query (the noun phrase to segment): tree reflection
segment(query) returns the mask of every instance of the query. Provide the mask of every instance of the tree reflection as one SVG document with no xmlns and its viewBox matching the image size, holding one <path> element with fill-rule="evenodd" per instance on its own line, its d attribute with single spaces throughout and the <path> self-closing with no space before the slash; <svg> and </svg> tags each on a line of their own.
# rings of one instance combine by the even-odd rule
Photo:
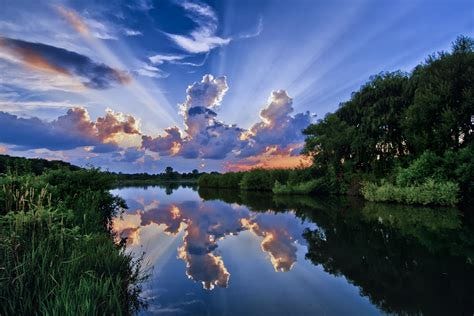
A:
<svg viewBox="0 0 474 316">
<path fill-rule="evenodd" d="M 199 190 L 200 196 L 205 199 L 220 199 L 228 203 L 235 203 L 247 206 L 254 211 L 267 211 L 282 212 L 293 209 L 297 216 L 315 223 L 318 228 L 311 230 L 307 229 L 303 234 L 307 242 L 308 250 L 306 258 L 316 265 L 322 265 L 325 271 L 337 276 L 343 276 L 350 282 L 359 287 L 362 295 L 369 297 L 372 302 L 386 312 L 401 314 L 440 314 L 447 315 L 470 314 L 474 311 L 474 230 L 456 209 L 444 208 L 411 207 L 388 204 L 365 203 L 356 199 L 316 199 L 306 196 L 286 196 L 282 197 L 249 192 L 244 194 L 233 191 Z"/>
</svg>

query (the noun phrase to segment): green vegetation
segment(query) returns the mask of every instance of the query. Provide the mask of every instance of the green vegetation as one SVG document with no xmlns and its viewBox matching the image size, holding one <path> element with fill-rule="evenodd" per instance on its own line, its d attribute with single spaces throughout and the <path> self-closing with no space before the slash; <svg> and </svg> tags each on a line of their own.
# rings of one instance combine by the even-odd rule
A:
<svg viewBox="0 0 474 316">
<path fill-rule="evenodd" d="M 8 174 L 0 177 L 0 315 L 19 315 L 124 315 L 133 314 L 141 305 L 139 298 L 141 278 L 139 261 L 124 253 L 124 246 L 115 244 L 113 235 L 110 230 L 111 219 L 125 204 L 121 198 L 111 195 L 108 191 L 114 183 L 114 179 L 98 170 L 80 170 L 72 171 L 67 168 L 48 171 L 49 166 L 45 166 L 41 175 L 30 174 L 31 169 L 23 168 L 22 162 L 27 161 L 19 159 L 16 164 L 22 168 L 15 168 L 16 175 Z M 28 161 L 27 166 L 33 166 L 38 161 Z"/>
<path fill-rule="evenodd" d="M 38 159 L 37 158 L 29 159 L 21 157 L 14 157 L 7 155 L 0 155 L 0 175 L 9 173 L 16 173 L 23 174 L 30 173 L 35 175 L 39 175 L 48 170 L 66 169 L 74 171 L 75 170 L 79 170 L 80 168 L 69 163 L 61 161 L 54 160 Z"/>
<path fill-rule="evenodd" d="M 166 182 L 196 182 L 203 173 L 201 173 L 196 169 L 192 170 L 192 172 L 186 173 L 180 173 L 175 171 L 170 167 L 166 167 L 164 173 L 154 174 L 143 173 L 131 174 L 107 172 L 109 174 L 114 177 L 118 185 L 133 185 L 154 184 Z"/>
<path fill-rule="evenodd" d="M 381 202 L 392 201 L 409 204 L 421 204 L 425 205 L 429 204 L 446 205 L 454 206 L 458 201 L 458 195 L 459 189 L 457 184 L 452 182 L 436 182 L 432 179 L 428 179 L 427 181 L 418 185 L 408 186 L 399 186 L 388 183 L 384 183 L 380 185 L 372 183 L 367 183 L 363 186 L 362 193 L 365 198 L 370 201 Z"/>
<path fill-rule="evenodd" d="M 402 203 L 451 205 L 461 202 L 466 205 L 473 203 L 474 191 L 474 133 L 472 119 L 474 112 L 474 39 L 461 36 L 453 44 L 451 52 L 443 52 L 430 56 L 410 73 L 397 71 L 375 75 L 345 102 L 341 103 L 338 110 L 306 128 L 303 132 L 306 136 L 305 146 L 303 152 L 313 158 L 313 166 L 304 170 L 274 171 L 258 170 L 240 173 L 241 182 L 231 181 L 232 185 L 220 186 L 220 175 L 209 175 L 199 182 L 200 186 L 239 188 L 243 190 L 272 190 L 276 194 L 343 194 L 356 195 L 363 194 L 366 199 L 374 201 L 393 201 Z"/>
</svg>

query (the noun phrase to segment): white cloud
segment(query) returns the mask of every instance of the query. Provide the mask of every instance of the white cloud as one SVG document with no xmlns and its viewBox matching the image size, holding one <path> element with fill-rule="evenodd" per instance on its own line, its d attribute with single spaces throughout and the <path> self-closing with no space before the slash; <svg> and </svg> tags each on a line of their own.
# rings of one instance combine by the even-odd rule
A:
<svg viewBox="0 0 474 316">
<path fill-rule="evenodd" d="M 165 72 L 162 70 L 154 66 L 144 63 L 140 68 L 135 71 L 139 75 L 148 77 L 153 78 L 167 78 L 169 75 L 169 73 Z"/>
<path fill-rule="evenodd" d="M 256 29 L 254 32 L 244 33 L 242 34 L 237 38 L 242 39 L 246 39 L 256 37 L 260 35 L 263 30 L 263 20 L 262 16 L 260 16 L 258 22 Z"/>
<path fill-rule="evenodd" d="M 199 3 L 185 2 L 181 5 L 187 12 L 188 17 L 194 21 L 198 26 L 188 35 L 184 35 L 165 33 L 176 44 L 189 53 L 203 53 L 208 52 L 214 48 L 230 44 L 231 38 L 223 38 L 216 35 L 218 20 L 217 15 L 211 7 L 205 4 Z"/>
<path fill-rule="evenodd" d="M 139 30 L 128 29 L 124 29 L 124 34 L 127 36 L 139 36 L 143 35 L 142 32 L 138 31 Z"/>
<path fill-rule="evenodd" d="M 166 55 L 158 54 L 148 57 L 149 61 L 155 65 L 160 65 L 164 63 L 165 62 L 172 62 L 176 61 L 181 60 L 184 58 L 186 58 L 186 56 L 182 55 Z"/>
</svg>

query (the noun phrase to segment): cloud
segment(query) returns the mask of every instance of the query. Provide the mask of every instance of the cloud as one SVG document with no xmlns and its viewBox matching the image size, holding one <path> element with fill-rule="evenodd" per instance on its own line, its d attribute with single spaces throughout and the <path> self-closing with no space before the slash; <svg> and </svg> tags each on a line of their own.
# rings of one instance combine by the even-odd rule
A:
<svg viewBox="0 0 474 316">
<path fill-rule="evenodd" d="M 171 62 L 179 60 L 181 60 L 187 56 L 181 55 L 165 55 L 158 54 L 148 57 L 149 61 L 155 65 L 160 65 L 164 63 L 165 62 Z"/>
<path fill-rule="evenodd" d="M 127 36 L 139 36 L 143 35 L 142 32 L 141 32 L 137 30 L 129 29 L 125 28 L 124 30 L 124 34 Z"/>
<path fill-rule="evenodd" d="M 178 127 L 171 127 L 166 129 L 165 130 L 165 135 L 154 138 L 150 136 L 142 135 L 142 147 L 151 151 L 156 152 L 163 156 L 175 155 L 179 152 L 182 142 L 181 134 Z"/>
<path fill-rule="evenodd" d="M 184 35 L 165 33 L 176 44 L 184 50 L 190 53 L 203 53 L 208 52 L 214 48 L 229 44 L 231 40 L 230 38 L 223 38 L 216 35 L 218 20 L 217 15 L 211 7 L 203 3 L 196 3 L 185 1 L 181 5 L 186 11 L 189 18 L 198 25 L 189 35 Z"/>
<path fill-rule="evenodd" d="M 236 159 L 226 164 L 225 168 L 232 170 L 246 170 L 253 165 L 267 168 L 294 167 L 306 162 L 299 154 L 304 138 L 301 130 L 310 124 L 310 112 L 293 115 L 292 100 L 284 90 L 273 91 L 265 108 L 260 112 L 261 122 L 254 125 L 247 131 L 235 125 L 229 125 L 217 119 L 217 110 L 229 88 L 225 77 L 214 77 L 210 74 L 203 76 L 202 80 L 189 85 L 186 91 L 186 100 L 179 106 L 184 119 L 185 131 L 183 138 L 176 127 L 167 131 L 165 135 L 154 138 L 147 136 L 142 136 L 142 147 L 164 155 L 174 155 L 189 159 L 223 159 L 232 153 Z"/>
<path fill-rule="evenodd" d="M 152 0 L 137 0 L 132 3 L 134 4 L 130 4 L 126 5 L 131 9 L 133 10 L 144 11 L 148 11 L 154 8 Z"/>
<path fill-rule="evenodd" d="M 211 75 L 205 75 L 200 82 L 196 82 L 188 87 L 186 91 L 187 95 L 185 102 L 180 106 L 184 118 L 186 137 L 182 144 L 181 155 L 186 158 L 196 158 L 223 159 L 229 153 L 237 147 L 240 141 L 239 138 L 242 130 L 236 126 L 232 125 L 228 125 L 216 119 L 217 113 L 213 111 L 218 107 L 228 89 L 228 86 L 225 77 L 219 77 L 215 78 Z"/>
<path fill-rule="evenodd" d="M 165 62 L 178 65 L 197 67 L 200 67 L 204 65 L 209 55 L 210 54 L 206 54 L 202 61 L 197 63 L 182 60 L 189 58 L 191 56 L 185 55 L 168 55 L 156 54 L 149 57 L 148 58 L 152 64 L 157 65 L 161 65 L 165 63 Z"/>
<path fill-rule="evenodd" d="M 281 148 L 286 148 L 294 145 L 303 143 L 304 137 L 301 131 L 311 123 L 311 116 L 309 112 L 303 113 L 299 113 L 294 116 L 290 116 L 294 110 L 292 106 L 293 100 L 290 98 L 285 90 L 278 90 L 272 92 L 267 105 L 260 113 L 261 121 L 252 126 L 244 135 L 245 144 L 242 148 L 238 156 L 241 157 L 247 157 L 261 154 L 267 151 L 268 145 L 277 145 Z M 298 154 L 298 152 L 291 151 L 292 154 Z"/>
<path fill-rule="evenodd" d="M 263 30 L 263 17 L 261 16 L 260 15 L 256 29 L 254 32 L 244 33 L 238 36 L 239 39 L 244 39 L 253 38 L 259 36 Z"/>
<path fill-rule="evenodd" d="M 153 78 L 166 78 L 170 75 L 167 73 L 160 69 L 154 66 L 144 63 L 141 67 L 136 70 L 135 73 L 139 75 L 148 77 Z"/>
<path fill-rule="evenodd" d="M 0 154 L 6 154 L 8 152 L 8 148 L 4 146 L 2 146 L 0 144 Z"/>
<path fill-rule="evenodd" d="M 127 148 L 122 152 L 117 152 L 112 155 L 115 157 L 115 161 L 120 162 L 126 162 L 131 163 L 136 162 L 136 161 L 144 156 L 145 152 L 136 148 L 132 147 L 131 148 Z"/>
<path fill-rule="evenodd" d="M 130 82 L 131 79 L 127 73 L 93 61 L 89 57 L 70 51 L 56 47 L 39 43 L 34 43 L 10 38 L 0 37 L 0 54 L 0 58 L 8 59 L 17 62 L 41 72 L 68 77 L 79 77 L 82 81 L 82 85 L 88 88 L 95 89 L 106 89 L 116 84 L 122 85 Z"/>
<path fill-rule="evenodd" d="M 170 74 L 166 72 L 157 67 L 165 63 L 170 63 L 170 64 L 186 66 L 197 67 L 203 66 L 207 59 L 208 53 L 200 63 L 195 63 L 183 60 L 189 57 L 185 55 L 168 55 L 156 54 L 148 57 L 150 64 L 144 62 L 141 67 L 136 71 L 137 74 L 154 78 L 167 78 Z"/>
<path fill-rule="evenodd" d="M 36 117 L 28 118 L 23 118 L 4 112 L 0 112 L 0 142 L 15 145 L 17 150 L 25 150 L 37 148 L 44 148 L 52 150 L 67 150 L 85 146 L 95 146 L 93 152 L 108 152 L 118 149 L 117 137 L 123 134 L 139 134 L 136 120 L 131 116 L 120 113 L 116 113 L 109 110 L 104 117 L 99 117 L 96 122 L 92 121 L 86 109 L 77 107 L 69 109 L 65 115 L 59 116 L 56 120 L 49 122 L 43 121 Z"/>
<path fill-rule="evenodd" d="M 290 169 L 302 167 L 311 167 L 312 161 L 310 157 L 302 155 L 294 155 L 300 152 L 302 144 L 294 147 L 288 147 L 284 149 L 281 149 L 276 145 L 266 147 L 263 153 L 243 158 L 232 159 L 224 162 L 223 167 L 225 171 L 246 171 L 257 168 L 268 169 Z"/>
<path fill-rule="evenodd" d="M 187 96 L 185 102 L 181 105 L 181 109 L 184 111 L 188 110 L 195 106 L 199 106 L 207 108 L 216 108 L 221 102 L 225 94 L 228 90 L 228 87 L 225 76 L 215 78 L 211 75 L 207 74 L 202 79 L 200 82 L 196 82 L 189 86 L 186 91 Z"/>
<path fill-rule="evenodd" d="M 111 109 L 107 109 L 105 117 L 99 117 L 95 123 L 95 127 L 97 128 L 97 136 L 104 142 L 113 141 L 115 135 L 120 133 L 127 134 L 140 134 L 138 122 L 133 116 L 121 113 L 115 112 Z"/>
<path fill-rule="evenodd" d="M 117 38 L 113 31 L 110 30 L 110 26 L 108 26 L 102 22 L 96 20 L 89 17 L 85 18 L 82 17 L 73 10 L 66 8 L 62 6 L 56 6 L 57 10 L 64 19 L 71 25 L 78 32 L 84 36 L 90 37 L 94 37 L 99 39 L 108 40 L 117 40 Z M 125 30 L 125 34 L 128 35 L 126 31 Z"/>
</svg>

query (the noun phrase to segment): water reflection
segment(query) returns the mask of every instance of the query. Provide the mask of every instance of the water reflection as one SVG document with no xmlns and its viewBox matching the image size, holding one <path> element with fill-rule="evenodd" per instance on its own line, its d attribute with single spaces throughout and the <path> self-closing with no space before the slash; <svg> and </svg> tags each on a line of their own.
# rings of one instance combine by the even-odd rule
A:
<svg viewBox="0 0 474 316">
<path fill-rule="evenodd" d="M 282 214 L 252 213 L 247 207 L 236 204 L 229 204 L 222 201 L 186 201 L 169 204 L 154 200 L 150 201 L 146 205 L 143 196 L 135 199 L 126 199 L 133 205 L 141 205 L 141 209 L 136 209 L 123 215 L 114 221 L 114 228 L 120 238 L 125 239 L 128 245 L 136 245 L 140 243 L 140 229 L 154 224 L 163 225 L 165 234 L 177 235 L 183 229 L 184 235 L 182 244 L 178 249 L 178 257 L 186 263 L 186 273 L 189 278 L 202 283 L 203 289 L 212 290 L 215 286 L 227 287 L 229 282 L 230 274 L 217 250 L 219 240 L 231 235 L 237 235 L 240 231 L 248 230 L 262 238 L 261 249 L 268 254 L 271 263 L 277 272 L 289 271 L 296 261 L 296 249 L 295 242 L 306 243 L 302 237 L 303 229 L 301 222 L 294 215 Z"/>
<path fill-rule="evenodd" d="M 383 312 L 401 314 L 471 314 L 474 310 L 474 232 L 468 218 L 464 218 L 456 209 L 444 208 L 417 208 L 386 204 L 365 203 L 359 200 L 341 199 L 323 200 L 306 197 L 277 197 L 261 193 L 207 190 L 199 190 L 199 197 L 179 196 L 157 199 L 152 192 L 145 196 L 138 194 L 125 197 L 130 208 L 122 217 L 115 220 L 114 227 L 121 237 L 125 238 L 131 247 L 144 243 L 141 230 L 153 227 L 170 236 L 179 237 L 180 243 L 177 248 L 177 257 L 185 263 L 185 273 L 191 279 L 202 284 L 203 289 L 225 288 L 231 286 L 231 276 L 239 267 L 230 267 L 219 249 L 220 242 L 231 237 L 239 238 L 246 231 L 259 240 L 261 250 L 276 272 L 289 272 L 298 264 L 311 263 L 324 269 L 325 273 L 338 277 L 343 276 L 349 283 L 358 287 L 361 296 L 369 298 L 371 303 Z M 311 286 L 326 289 L 329 285 L 322 285 L 313 280 L 317 272 L 305 267 L 304 276 L 300 284 L 313 282 Z M 302 245 L 306 248 L 306 261 L 296 255 Z M 309 292 L 299 299 L 310 301 L 315 299 Z M 305 308 L 298 305 L 293 312 L 299 315 Z"/>
</svg>

